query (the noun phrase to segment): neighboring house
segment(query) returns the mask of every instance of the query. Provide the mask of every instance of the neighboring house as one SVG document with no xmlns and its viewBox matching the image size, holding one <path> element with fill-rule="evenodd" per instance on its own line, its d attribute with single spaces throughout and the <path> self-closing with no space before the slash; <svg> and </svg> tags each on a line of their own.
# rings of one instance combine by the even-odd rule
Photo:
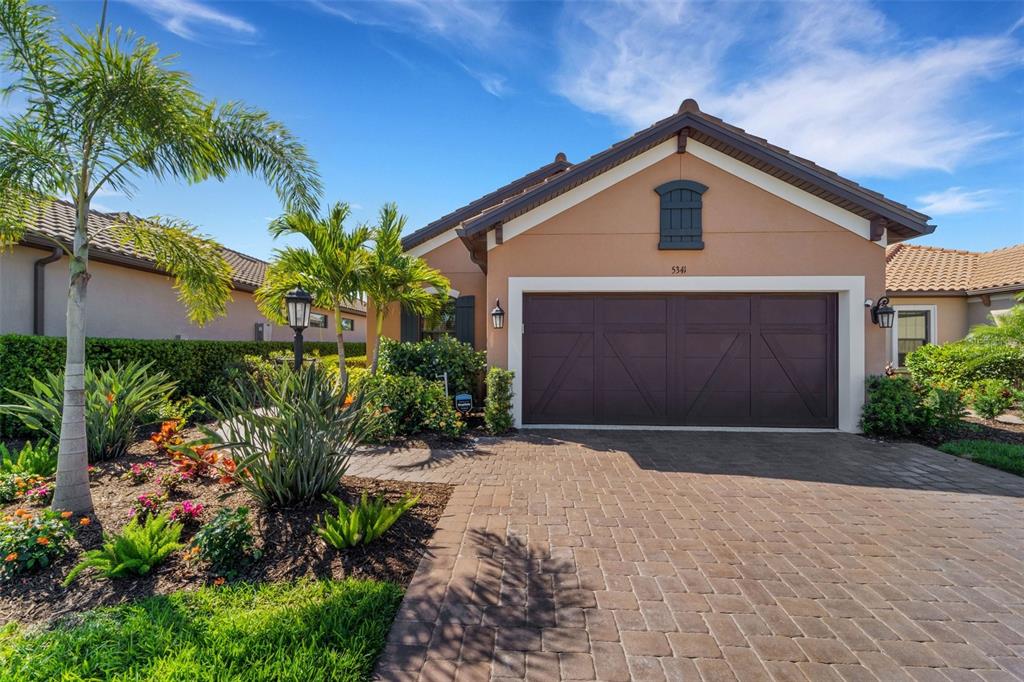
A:
<svg viewBox="0 0 1024 682">
<path fill-rule="evenodd" d="M 888 247 L 886 258 L 886 290 L 897 315 L 889 340 L 889 359 L 895 368 L 903 366 L 906 355 L 927 343 L 946 343 L 964 338 L 972 326 L 989 323 L 1015 305 L 1016 295 L 1024 291 L 1024 244 L 981 253 L 901 243 Z"/>
<path fill-rule="evenodd" d="M 489 363 L 515 371 L 514 417 L 516 425 L 645 425 L 669 427 L 809 427 L 857 431 L 866 376 L 883 372 L 887 358 L 886 333 L 872 323 L 864 302 L 885 295 L 885 245 L 934 231 L 928 217 L 702 112 L 688 99 L 677 113 L 576 165 L 559 154 L 554 161 L 406 237 L 406 248 L 449 275 L 455 295 L 451 331 L 487 350 Z M 423 336 L 422 322 L 394 311 L 386 319 L 386 336 L 411 340 Z M 490 312 L 497 299 L 505 312 L 501 329 L 492 324 Z"/>
<path fill-rule="evenodd" d="M 268 262 L 225 248 L 223 253 L 233 269 L 233 290 L 226 314 L 201 327 L 191 324 L 173 286 L 173 279 L 158 268 L 152 259 L 121 245 L 102 229 L 116 219 L 117 215 L 93 211 L 90 218 L 90 229 L 96 234 L 90 249 L 90 279 L 87 302 L 87 335 L 93 337 L 288 341 L 294 337 L 291 328 L 270 323 L 257 309 L 253 294 L 262 282 Z M 69 278 L 67 258 L 40 234 L 71 244 L 74 226 L 73 206 L 65 201 L 52 202 L 20 244 L 0 254 L 0 333 L 65 335 L 65 313 Z M 310 341 L 335 341 L 334 311 L 317 310 L 312 326 L 303 336 Z M 366 325 L 365 306 L 360 303 L 345 311 L 346 341 L 365 342 Z"/>
</svg>

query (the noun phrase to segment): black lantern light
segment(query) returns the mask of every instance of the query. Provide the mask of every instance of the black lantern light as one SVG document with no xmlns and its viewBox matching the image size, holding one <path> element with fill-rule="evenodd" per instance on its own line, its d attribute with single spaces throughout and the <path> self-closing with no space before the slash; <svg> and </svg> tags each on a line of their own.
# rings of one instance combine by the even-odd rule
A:
<svg viewBox="0 0 1024 682">
<path fill-rule="evenodd" d="M 496 299 L 496 304 L 491 313 L 493 328 L 496 329 L 502 329 L 504 324 L 504 318 L 505 312 L 500 305 L 500 299 Z"/>
<path fill-rule="evenodd" d="M 895 310 L 890 306 L 888 297 L 881 297 L 871 309 L 871 318 L 873 323 L 884 329 L 892 328 L 895 317 Z"/>
<path fill-rule="evenodd" d="M 288 324 L 295 332 L 293 347 L 294 347 L 294 367 L 297 371 L 301 368 L 303 349 L 303 330 L 309 325 L 310 315 L 313 299 L 311 295 L 300 287 L 296 287 L 284 295 L 287 309 Z"/>
</svg>

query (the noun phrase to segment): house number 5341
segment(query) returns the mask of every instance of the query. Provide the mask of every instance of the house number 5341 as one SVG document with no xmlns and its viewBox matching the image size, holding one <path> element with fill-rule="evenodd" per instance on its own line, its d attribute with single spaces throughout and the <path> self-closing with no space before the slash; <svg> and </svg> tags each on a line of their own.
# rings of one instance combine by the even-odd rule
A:
<svg viewBox="0 0 1024 682">
<path fill-rule="evenodd" d="M 686 274 L 687 270 L 686 265 L 674 265 L 671 270 L 672 274 L 677 275 Z"/>
</svg>

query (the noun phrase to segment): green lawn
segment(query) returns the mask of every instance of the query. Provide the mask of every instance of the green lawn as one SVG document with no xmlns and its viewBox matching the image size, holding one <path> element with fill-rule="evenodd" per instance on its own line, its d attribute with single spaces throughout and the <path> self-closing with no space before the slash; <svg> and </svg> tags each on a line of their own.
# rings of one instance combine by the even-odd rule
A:
<svg viewBox="0 0 1024 682">
<path fill-rule="evenodd" d="M 1024 445 L 1020 445 L 980 440 L 958 440 L 942 444 L 938 449 L 947 453 L 972 459 L 974 461 L 1018 475 L 1024 476 Z"/>
<path fill-rule="evenodd" d="M 402 589 L 390 583 L 350 580 L 340 582 L 310 582 L 258 586 L 240 585 L 153 597 L 133 604 L 97 609 L 73 626 L 25 635 L 10 627 L 0 630 L 0 681 L 58 680 L 291 680 L 368 680 L 401 600 Z"/>
</svg>

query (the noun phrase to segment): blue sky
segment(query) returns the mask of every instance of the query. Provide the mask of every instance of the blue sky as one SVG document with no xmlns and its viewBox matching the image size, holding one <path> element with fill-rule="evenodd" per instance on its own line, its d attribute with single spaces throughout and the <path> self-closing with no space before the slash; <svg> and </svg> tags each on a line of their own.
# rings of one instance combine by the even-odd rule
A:
<svg viewBox="0 0 1024 682">
<path fill-rule="evenodd" d="M 202 0 L 123 0 L 110 3 L 108 22 L 132 28 L 175 54 L 205 95 L 220 100 L 239 99 L 266 109 L 298 133 L 320 165 L 328 200 L 353 204 L 355 221 L 370 220 L 383 201 L 397 201 L 413 229 L 564 153 L 578 161 L 676 110 L 682 98 L 695 97 L 705 110 L 932 216 L 938 231 L 916 243 L 982 250 L 1024 241 L 1024 2 L 783 3 L 609 2 L 530 3 L 430 2 L 424 0 L 209 2 Z M 280 210 L 274 194 L 258 181 L 239 177 L 195 186 L 142 183 L 134 196 L 98 196 L 98 208 L 184 217 L 227 246 L 268 258 L 275 246 L 265 226 Z M 63 26 L 93 27 L 98 19 L 100 2 L 66 2 L 55 5 Z"/>
</svg>

